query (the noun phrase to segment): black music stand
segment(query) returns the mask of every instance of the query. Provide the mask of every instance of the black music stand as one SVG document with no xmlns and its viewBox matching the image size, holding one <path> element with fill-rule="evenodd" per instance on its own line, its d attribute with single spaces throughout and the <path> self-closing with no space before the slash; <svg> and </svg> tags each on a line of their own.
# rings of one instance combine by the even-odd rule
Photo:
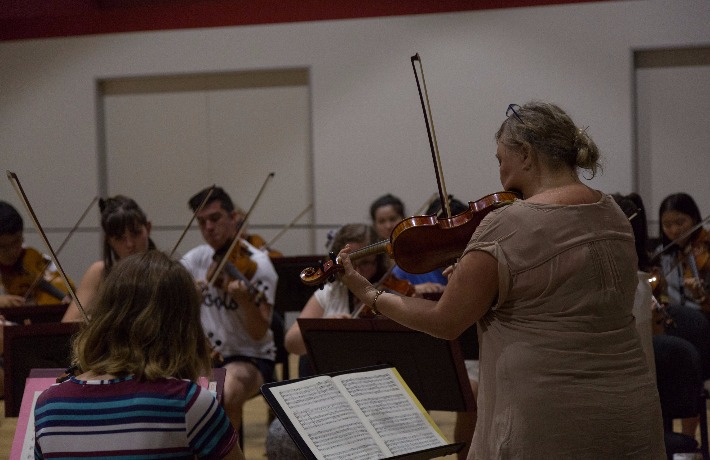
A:
<svg viewBox="0 0 710 460">
<path fill-rule="evenodd" d="M 384 364 L 396 367 L 426 410 L 465 412 L 475 410 L 475 403 L 458 340 L 449 341 L 432 337 L 427 334 L 407 328 L 389 319 L 358 319 L 298 318 L 298 322 L 314 370 L 318 375 Z"/>
<path fill-rule="evenodd" d="M 4 400 L 6 417 L 18 417 L 26 380 L 33 368 L 67 368 L 70 364 L 70 346 L 71 338 L 79 329 L 81 323 L 46 323 L 26 325 L 5 326 L 3 330 L 4 340 Z"/>
<path fill-rule="evenodd" d="M 310 255 L 306 256 L 274 257 L 271 261 L 279 277 L 276 289 L 274 305 L 274 310 L 284 315 L 288 311 L 300 311 L 317 288 L 312 286 L 305 285 L 300 279 L 300 274 L 303 269 L 310 267 L 319 266 L 319 262 L 327 257 Z"/>
<path fill-rule="evenodd" d="M 6 320 L 21 324 L 28 321 L 30 324 L 60 322 L 69 304 L 59 303 L 48 305 L 26 305 L 14 307 L 0 307 L 0 315 L 4 316 Z"/>
</svg>

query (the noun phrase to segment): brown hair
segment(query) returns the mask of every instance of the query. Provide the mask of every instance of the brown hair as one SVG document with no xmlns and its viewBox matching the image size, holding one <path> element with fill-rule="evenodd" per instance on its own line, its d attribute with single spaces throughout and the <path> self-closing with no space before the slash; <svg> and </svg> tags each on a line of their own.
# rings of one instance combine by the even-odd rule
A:
<svg viewBox="0 0 710 460">
<path fill-rule="evenodd" d="M 348 243 L 358 243 L 366 246 L 378 242 L 377 235 L 374 229 L 371 225 L 363 224 L 346 224 L 337 231 L 330 246 L 331 251 L 337 255 Z M 377 270 L 374 279 L 378 279 L 386 273 L 386 262 L 384 254 L 377 254 Z"/>
<path fill-rule="evenodd" d="M 599 160 L 600 154 L 596 145 L 584 129 L 577 127 L 569 116 L 561 108 L 554 104 L 536 101 L 532 101 L 521 107 L 515 106 L 515 113 L 505 120 L 495 135 L 495 139 L 516 150 L 527 148 L 539 154 L 544 155 L 550 167 L 556 169 L 564 166 L 589 170 L 593 178 L 601 167 Z"/>
<path fill-rule="evenodd" d="M 109 237 L 121 237 L 127 229 L 132 232 L 137 232 L 141 226 L 148 226 L 148 219 L 145 213 L 134 200 L 122 195 L 115 196 L 99 200 L 99 206 L 101 213 L 101 225 L 104 232 L 104 248 L 103 252 L 104 268 L 104 274 L 108 274 L 118 258 L 109 243 Z M 155 249 L 155 243 L 149 238 L 149 249 Z"/>
<path fill-rule="evenodd" d="M 200 321 L 200 300 L 193 279 L 184 267 L 160 251 L 150 250 L 144 253 L 132 255 L 118 262 L 106 278 L 98 293 L 91 321 L 81 329 L 73 341 L 73 364 L 78 365 L 80 369 L 98 374 L 112 374 L 118 376 L 134 375 L 137 379 L 152 380 L 162 377 L 173 377 L 195 381 L 211 368 L 208 347 Z"/>
</svg>

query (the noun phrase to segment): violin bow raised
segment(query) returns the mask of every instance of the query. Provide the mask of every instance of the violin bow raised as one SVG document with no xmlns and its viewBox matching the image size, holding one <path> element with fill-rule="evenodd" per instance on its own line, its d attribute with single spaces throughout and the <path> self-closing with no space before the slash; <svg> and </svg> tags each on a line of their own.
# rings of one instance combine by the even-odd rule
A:
<svg viewBox="0 0 710 460">
<path fill-rule="evenodd" d="M 419 94 L 427 131 L 437 181 L 439 197 L 441 202 L 441 208 L 445 218 L 451 217 L 451 211 L 445 184 L 434 126 L 433 116 L 431 111 L 421 59 L 417 52 L 415 55 L 411 57 L 411 61 Z M 419 67 L 422 78 L 422 84 L 420 85 L 415 61 L 419 63 Z M 424 92 L 421 91 L 423 86 Z"/>
<path fill-rule="evenodd" d="M 208 282 L 208 286 L 213 286 L 216 280 L 220 275 L 226 264 L 228 259 L 227 255 L 231 254 L 240 240 L 243 232 L 246 227 L 246 223 L 260 198 L 268 182 L 273 178 L 275 174 L 274 172 L 270 172 L 267 176 L 262 184 L 260 189 L 250 207 L 244 216 L 236 234 L 224 257 L 222 257 L 212 277 Z"/>
<path fill-rule="evenodd" d="M 170 257 L 172 257 L 177 249 L 179 245 L 189 229 L 197 215 L 204 207 L 214 191 L 216 186 L 217 185 L 213 184 L 208 191 L 208 192 L 198 207 L 194 212 L 191 218 L 180 236 L 176 242 L 173 248 L 170 253 Z"/>
<path fill-rule="evenodd" d="M 73 234 L 82 222 L 95 203 L 96 203 L 99 197 L 95 196 L 72 228 L 59 246 L 56 251 L 56 255 L 60 254 L 63 248 L 67 243 Z M 27 301 L 33 289 L 37 286 L 44 275 L 45 270 L 46 270 L 50 263 L 48 260 L 44 268 L 40 271 L 30 286 L 27 290 L 24 295 L 25 301 Z"/>
<path fill-rule="evenodd" d="M 89 319 L 71 284 L 54 251 L 28 199 L 16 174 L 8 170 L 6 172 L 8 178 L 13 185 L 20 199 L 30 215 L 37 230 L 46 246 L 51 258 L 64 282 L 72 298 L 76 304 L 85 322 L 88 323 Z"/>
<path fill-rule="evenodd" d="M 275 243 L 286 231 L 295 225 L 295 223 L 299 221 L 306 213 L 312 209 L 313 206 L 311 202 L 304 208 L 302 212 L 298 214 L 295 218 L 280 231 L 267 243 L 264 245 L 267 249 L 271 247 L 271 245 Z"/>
</svg>

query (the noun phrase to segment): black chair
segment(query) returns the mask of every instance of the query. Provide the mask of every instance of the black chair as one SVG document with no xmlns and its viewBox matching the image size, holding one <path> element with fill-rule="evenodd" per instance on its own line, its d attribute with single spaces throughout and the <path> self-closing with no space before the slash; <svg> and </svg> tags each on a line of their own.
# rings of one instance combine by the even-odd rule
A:
<svg viewBox="0 0 710 460">
<path fill-rule="evenodd" d="M 287 380 L 290 378 L 289 363 L 289 354 L 285 347 L 285 323 L 284 318 L 280 312 L 274 311 L 272 315 L 271 325 L 271 329 L 273 333 L 273 337 L 276 348 L 275 363 L 277 364 L 281 364 L 281 380 Z"/>
<path fill-rule="evenodd" d="M 701 356 L 697 349 L 688 341 L 679 337 L 667 335 L 653 336 L 653 343 L 655 359 L 657 383 L 663 419 L 664 431 L 664 438 L 668 459 L 672 460 L 673 454 L 687 452 L 692 453 L 700 451 L 704 460 L 710 460 L 710 455 L 708 451 L 706 406 L 703 391 L 703 377 Z M 673 431 L 673 419 L 700 417 L 701 442 L 699 446 L 694 437 Z"/>
</svg>

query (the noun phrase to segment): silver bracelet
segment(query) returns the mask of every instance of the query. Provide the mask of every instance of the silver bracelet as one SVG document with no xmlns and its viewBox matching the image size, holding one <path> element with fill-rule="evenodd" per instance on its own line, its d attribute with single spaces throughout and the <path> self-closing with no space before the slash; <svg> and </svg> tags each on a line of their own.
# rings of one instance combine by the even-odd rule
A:
<svg viewBox="0 0 710 460">
<path fill-rule="evenodd" d="M 380 314 L 376 307 L 376 303 L 380 295 L 385 292 L 384 290 L 380 290 L 378 291 L 377 291 L 374 297 L 371 309 L 375 316 L 376 315 L 380 315 Z"/>
</svg>

